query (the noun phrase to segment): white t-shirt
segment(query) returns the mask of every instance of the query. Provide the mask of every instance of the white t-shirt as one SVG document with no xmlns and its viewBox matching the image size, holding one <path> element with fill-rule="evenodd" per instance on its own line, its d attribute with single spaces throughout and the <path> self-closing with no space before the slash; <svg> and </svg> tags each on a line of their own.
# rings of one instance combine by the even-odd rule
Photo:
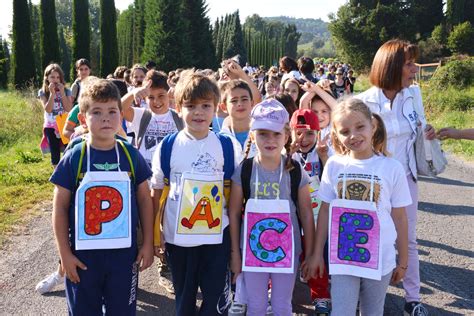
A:
<svg viewBox="0 0 474 316">
<path fill-rule="evenodd" d="M 214 132 L 210 132 L 206 138 L 198 140 L 193 139 L 182 130 L 176 137 L 172 150 L 170 160 L 170 188 L 164 212 L 163 223 L 163 232 L 165 241 L 172 244 L 185 247 L 189 247 L 191 245 L 182 245 L 175 243 L 174 239 L 175 225 L 179 200 L 180 187 L 181 177 L 184 172 L 189 172 L 194 171 L 198 173 L 204 173 L 211 174 L 215 172 L 223 172 L 224 168 L 224 156 L 221 143 Z M 152 166 L 153 174 L 151 181 L 152 189 L 164 189 L 164 175 L 161 166 L 160 160 L 161 142 L 153 158 Z M 228 227 L 229 222 L 226 202 L 224 198 L 223 205 L 222 228 Z M 235 168 L 239 164 L 240 144 L 233 142 L 234 148 L 234 158 Z"/>
<path fill-rule="evenodd" d="M 144 134 L 139 150 L 142 155 L 150 166 L 151 166 L 152 159 L 158 145 L 167 135 L 177 132 L 178 130 L 174 121 L 171 111 L 164 114 L 158 114 L 152 113 L 152 116 L 148 126 Z M 146 109 L 144 108 L 132 108 L 134 112 L 134 116 L 131 125 L 131 130 L 134 132 L 136 137 L 138 137 L 139 129 L 141 120 Z"/>
<path fill-rule="evenodd" d="M 331 124 L 329 124 L 329 125 L 322 129 L 321 128 L 320 134 L 321 132 L 321 139 L 328 137 L 327 141 L 328 149 L 328 157 L 330 157 L 335 154 L 335 152 L 333 148 L 330 134 L 331 132 Z"/>
<path fill-rule="evenodd" d="M 346 174 L 346 198 L 348 194 L 350 200 L 357 200 L 370 201 L 370 180 L 373 174 L 375 180 L 374 187 L 374 201 L 376 202 L 381 232 L 382 262 L 382 275 L 385 275 L 393 270 L 396 266 L 395 255 L 395 243 L 397 235 L 391 215 L 391 208 L 406 207 L 412 203 L 406 175 L 400 163 L 396 159 L 375 155 L 368 159 L 362 160 L 353 159 L 348 156 L 334 155 L 328 159 L 324 169 L 318 195 L 322 201 L 328 203 L 337 198 L 341 198 L 342 191 L 343 175 Z"/>
</svg>

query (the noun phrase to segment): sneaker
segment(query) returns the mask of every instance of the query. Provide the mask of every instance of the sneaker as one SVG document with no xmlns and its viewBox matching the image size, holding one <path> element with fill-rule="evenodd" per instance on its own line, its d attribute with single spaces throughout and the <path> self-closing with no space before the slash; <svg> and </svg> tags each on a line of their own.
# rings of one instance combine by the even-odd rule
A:
<svg viewBox="0 0 474 316">
<path fill-rule="evenodd" d="M 315 308 L 315 314 L 318 315 L 322 314 L 325 315 L 329 315 L 329 314 L 331 310 L 331 300 L 326 298 L 321 298 L 323 299 L 315 299 L 313 303 L 313 304 Z"/>
<path fill-rule="evenodd" d="M 272 306 L 270 304 L 267 306 L 266 313 L 265 315 L 268 316 L 272 316 L 274 315 L 272 310 Z"/>
<path fill-rule="evenodd" d="M 64 277 L 60 276 L 58 272 L 56 270 L 55 272 L 51 274 L 41 281 L 36 285 L 35 290 L 40 294 L 45 294 L 51 291 L 56 286 L 63 283 L 64 281 Z"/>
<path fill-rule="evenodd" d="M 168 266 L 163 264 L 159 264 L 158 269 L 159 276 L 158 280 L 158 284 L 164 288 L 167 292 L 171 294 L 175 294 L 174 286 L 172 282 L 172 277 L 171 272 L 168 267 Z"/>
<path fill-rule="evenodd" d="M 228 316 L 245 316 L 246 314 L 246 305 L 238 303 L 234 303 L 234 301 L 228 311 Z"/>
<path fill-rule="evenodd" d="M 404 315 L 407 316 L 428 316 L 429 314 L 427 309 L 419 302 L 408 302 L 410 303 L 406 303 L 404 307 Z"/>
</svg>

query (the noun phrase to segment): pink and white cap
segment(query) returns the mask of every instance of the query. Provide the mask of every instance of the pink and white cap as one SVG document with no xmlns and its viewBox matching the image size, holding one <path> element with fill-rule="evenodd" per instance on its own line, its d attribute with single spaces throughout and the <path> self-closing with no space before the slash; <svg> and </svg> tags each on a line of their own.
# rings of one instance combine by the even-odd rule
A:
<svg viewBox="0 0 474 316">
<path fill-rule="evenodd" d="M 251 113 L 251 126 L 250 130 L 268 130 L 276 132 L 281 132 L 289 121 L 289 115 L 287 111 L 283 105 L 278 101 L 276 99 L 270 98 L 259 103 L 254 107 Z"/>
</svg>

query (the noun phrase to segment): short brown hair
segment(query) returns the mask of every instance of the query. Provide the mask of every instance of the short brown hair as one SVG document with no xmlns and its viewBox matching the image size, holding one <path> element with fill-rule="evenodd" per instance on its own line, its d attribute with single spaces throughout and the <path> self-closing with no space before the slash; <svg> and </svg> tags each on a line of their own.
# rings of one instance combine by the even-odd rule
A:
<svg viewBox="0 0 474 316">
<path fill-rule="evenodd" d="M 111 81 L 104 79 L 97 79 L 99 78 L 88 81 L 84 86 L 82 90 L 80 99 L 79 104 L 80 112 L 84 114 L 90 108 L 92 104 L 97 103 L 104 103 L 110 101 L 117 101 L 118 107 L 120 111 L 122 110 L 120 93 L 118 89 L 115 84 Z"/>
<path fill-rule="evenodd" d="M 125 66 L 117 66 L 114 72 L 114 78 L 119 79 L 124 79 L 125 72 L 129 69 Z"/>
<path fill-rule="evenodd" d="M 214 80 L 200 73 L 195 71 L 193 68 L 189 70 L 184 71 L 180 74 L 180 78 L 175 88 L 175 92 L 174 93 L 176 105 L 179 110 L 186 101 L 195 101 L 199 99 L 212 99 L 214 104 L 215 110 L 220 99 L 220 94 L 218 86 Z"/>
<path fill-rule="evenodd" d="M 378 50 L 373 60 L 369 77 L 371 84 L 382 89 L 389 90 L 400 91 L 402 88 L 402 73 L 404 64 L 407 60 L 416 59 L 419 54 L 419 50 L 417 46 L 406 41 L 398 39 L 393 39 L 383 44 Z"/>
<path fill-rule="evenodd" d="M 164 72 L 155 70 L 152 69 L 147 72 L 144 81 L 151 81 L 151 89 L 163 89 L 167 91 L 169 90 L 168 79 L 168 77 Z"/>
<path fill-rule="evenodd" d="M 231 91 L 238 88 L 245 90 L 249 93 L 250 99 L 253 100 L 253 97 L 252 92 L 249 86 L 245 81 L 239 79 L 236 79 L 228 81 L 220 85 L 221 99 L 221 103 L 225 103 L 228 96 Z"/>
</svg>

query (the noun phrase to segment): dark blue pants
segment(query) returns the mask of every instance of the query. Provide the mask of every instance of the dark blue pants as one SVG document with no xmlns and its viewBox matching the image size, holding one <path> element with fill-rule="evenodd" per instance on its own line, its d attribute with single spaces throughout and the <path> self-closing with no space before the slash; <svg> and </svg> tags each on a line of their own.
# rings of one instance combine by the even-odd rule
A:
<svg viewBox="0 0 474 316">
<path fill-rule="evenodd" d="M 224 231 L 222 244 L 210 245 L 204 245 L 193 247 L 182 247 L 167 243 L 166 246 L 166 254 L 167 260 L 170 264 L 176 296 L 176 312 L 178 316 L 191 316 L 196 315 L 196 299 L 198 286 L 201 290 L 203 301 L 198 314 L 204 316 L 227 315 L 227 311 L 231 302 L 230 291 L 230 272 L 228 268 L 230 257 L 230 237 L 229 230 L 227 227 Z"/>
<path fill-rule="evenodd" d="M 89 316 L 102 315 L 102 305 L 105 305 L 107 315 L 136 315 L 136 300 L 138 280 L 138 268 L 135 262 L 137 254 L 137 247 L 133 248 L 106 250 L 83 250 L 74 252 L 77 258 L 86 265 L 87 270 L 77 269 L 79 274 L 80 282 L 75 284 L 66 278 L 66 295 L 68 303 L 69 315 L 85 315 Z"/>
</svg>

